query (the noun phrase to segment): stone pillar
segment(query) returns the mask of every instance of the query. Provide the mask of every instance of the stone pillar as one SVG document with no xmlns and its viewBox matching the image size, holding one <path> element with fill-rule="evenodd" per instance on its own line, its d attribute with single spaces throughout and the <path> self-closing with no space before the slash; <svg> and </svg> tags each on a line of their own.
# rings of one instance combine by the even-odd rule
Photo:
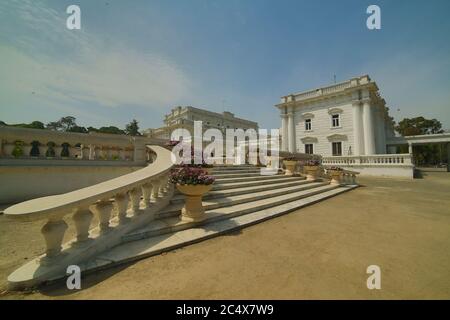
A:
<svg viewBox="0 0 450 320">
<path fill-rule="evenodd" d="M 408 153 L 412 155 L 413 153 L 413 148 L 412 143 L 409 143 L 408 146 Z"/>
<path fill-rule="evenodd" d="M 93 144 L 89 145 L 89 160 L 94 160 L 95 158 L 95 145 L 91 145 Z"/>
<path fill-rule="evenodd" d="M 288 140 L 289 142 L 288 135 L 288 118 L 287 114 L 281 114 L 282 122 L 282 133 L 281 131 L 282 138 L 282 143 L 281 150 L 284 151 L 288 151 L 289 145 Z"/>
<path fill-rule="evenodd" d="M 371 106 L 370 99 L 367 99 L 363 101 L 363 121 L 364 137 L 365 155 L 372 155 L 376 153 L 375 146 L 374 127 L 373 116 Z"/>
<path fill-rule="evenodd" d="M 84 148 L 84 144 L 80 144 L 80 155 L 79 159 L 83 159 L 84 157 L 84 150 L 83 152 Z"/>
<path fill-rule="evenodd" d="M 360 102 L 358 101 L 353 104 L 353 116 L 354 138 L 354 150 L 353 155 L 359 156 L 363 154 L 364 154 L 364 147 L 363 143 L 364 139 L 362 125 L 362 108 Z"/>
<path fill-rule="evenodd" d="M 448 143 L 446 144 L 447 148 L 447 172 L 450 172 L 450 143 Z"/>
<path fill-rule="evenodd" d="M 294 114 L 291 110 L 288 114 L 288 136 L 289 136 L 288 140 L 289 144 L 289 149 L 288 147 L 289 152 L 296 152 L 295 129 L 294 118 Z"/>
</svg>

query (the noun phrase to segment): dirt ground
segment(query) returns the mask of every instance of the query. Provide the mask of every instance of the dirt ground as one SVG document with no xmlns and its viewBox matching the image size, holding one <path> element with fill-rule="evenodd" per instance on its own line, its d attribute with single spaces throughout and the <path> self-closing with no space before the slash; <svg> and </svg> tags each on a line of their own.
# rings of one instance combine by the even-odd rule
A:
<svg viewBox="0 0 450 320">
<path fill-rule="evenodd" d="M 450 174 L 442 172 L 423 172 L 423 179 L 403 180 L 360 178 L 361 187 L 355 190 L 278 218 L 229 234 L 171 252 L 91 275 L 82 279 L 82 290 L 69 292 L 64 285 L 56 285 L 30 293 L 3 293 L 1 299 L 367 299 L 450 299 Z M 38 225 L 10 222 L 0 215 L 0 277 L 4 285 L 7 274 L 42 251 L 43 245 Z M 366 270 L 369 265 L 378 265 L 381 269 L 381 290 L 368 290 L 366 284 L 367 277 Z"/>
</svg>

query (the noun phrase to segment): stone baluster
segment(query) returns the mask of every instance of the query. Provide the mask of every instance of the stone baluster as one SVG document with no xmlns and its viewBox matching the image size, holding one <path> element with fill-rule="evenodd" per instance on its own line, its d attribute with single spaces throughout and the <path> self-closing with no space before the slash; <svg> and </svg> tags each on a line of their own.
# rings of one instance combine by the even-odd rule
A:
<svg viewBox="0 0 450 320">
<path fill-rule="evenodd" d="M 159 186 L 158 195 L 159 197 L 163 197 L 165 193 L 166 178 L 165 176 L 161 176 L 159 179 Z"/>
<path fill-rule="evenodd" d="M 169 190 L 169 175 L 167 174 L 165 174 L 162 179 L 163 180 L 162 187 L 162 191 L 163 193 L 167 193 Z"/>
<path fill-rule="evenodd" d="M 352 173 L 351 176 L 350 183 L 354 185 L 355 185 L 357 184 L 356 179 L 356 174 Z"/>
<path fill-rule="evenodd" d="M 153 188 L 152 190 L 151 199 L 155 201 L 155 202 L 158 201 L 159 195 L 159 191 L 160 185 L 161 183 L 159 179 L 155 179 L 153 180 L 152 181 Z"/>
<path fill-rule="evenodd" d="M 142 186 L 142 191 L 143 199 L 142 204 L 143 202 L 143 207 L 147 209 L 150 208 L 151 204 L 151 197 L 153 185 L 151 183 L 147 183 Z"/>
<path fill-rule="evenodd" d="M 118 216 L 119 221 L 119 225 L 122 225 L 128 221 L 127 218 L 127 211 L 128 199 L 126 195 L 127 194 L 116 194 L 114 198 L 114 208 Z"/>
<path fill-rule="evenodd" d="M 141 213 L 140 208 L 140 204 L 141 190 L 140 192 L 139 188 L 135 188 L 130 191 L 129 192 L 131 206 L 130 210 L 133 215 L 134 216 L 138 215 Z"/>
<path fill-rule="evenodd" d="M 62 248 L 62 243 L 65 232 L 68 227 L 66 223 L 63 219 L 56 218 L 52 218 L 42 227 L 41 232 L 44 237 L 46 245 L 46 257 L 43 261 L 57 257 L 60 253 Z"/>
<path fill-rule="evenodd" d="M 87 208 L 77 208 L 73 216 L 73 219 L 77 233 L 77 241 L 72 244 L 76 245 L 80 245 L 84 243 L 89 240 L 89 230 L 93 216 L 92 212 Z"/>
<path fill-rule="evenodd" d="M 91 207 L 91 209 L 98 217 L 99 222 L 100 234 L 104 234 L 110 231 L 111 227 L 110 226 L 110 222 L 112 210 L 112 205 L 109 200 L 101 200 L 101 201 Z"/>
</svg>

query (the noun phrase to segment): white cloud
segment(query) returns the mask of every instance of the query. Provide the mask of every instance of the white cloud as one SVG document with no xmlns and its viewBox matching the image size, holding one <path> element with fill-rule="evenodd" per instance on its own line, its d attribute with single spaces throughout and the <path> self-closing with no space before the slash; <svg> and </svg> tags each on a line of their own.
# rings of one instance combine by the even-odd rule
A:
<svg viewBox="0 0 450 320">
<path fill-rule="evenodd" d="M 0 70 L 1 96 L 9 101 L 25 99 L 22 93 L 32 91 L 39 95 L 39 99 L 55 105 L 63 104 L 69 107 L 82 103 L 116 108 L 125 105 L 131 105 L 152 108 L 166 107 L 191 96 L 191 82 L 183 71 L 174 62 L 155 54 L 139 52 L 120 45 L 105 46 L 101 40 L 96 38 L 82 30 L 66 30 L 65 25 L 66 12 L 60 13 L 37 2 L 21 1 L 9 5 L 9 7 L 0 6 L 0 19 L 7 12 L 15 14 L 22 29 L 15 34 L 10 35 L 6 45 L 0 45 L 0 56 L 3 62 Z"/>
</svg>

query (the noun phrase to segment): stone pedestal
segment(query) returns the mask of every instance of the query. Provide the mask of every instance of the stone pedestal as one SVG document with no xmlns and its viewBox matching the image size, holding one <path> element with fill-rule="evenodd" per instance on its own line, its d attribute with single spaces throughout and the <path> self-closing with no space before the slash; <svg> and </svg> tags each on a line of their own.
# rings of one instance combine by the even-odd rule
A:
<svg viewBox="0 0 450 320">
<path fill-rule="evenodd" d="M 205 219 L 204 212 L 205 212 L 204 208 L 202 204 L 202 198 L 203 194 L 207 193 L 212 187 L 212 185 L 177 185 L 178 190 L 185 195 L 185 204 L 182 209 L 182 213 L 181 217 L 183 221 L 199 222 Z"/>
<path fill-rule="evenodd" d="M 296 168 L 297 161 L 284 160 L 283 163 L 285 166 L 285 175 L 288 176 L 293 176 L 295 171 L 295 166 Z"/>
</svg>

